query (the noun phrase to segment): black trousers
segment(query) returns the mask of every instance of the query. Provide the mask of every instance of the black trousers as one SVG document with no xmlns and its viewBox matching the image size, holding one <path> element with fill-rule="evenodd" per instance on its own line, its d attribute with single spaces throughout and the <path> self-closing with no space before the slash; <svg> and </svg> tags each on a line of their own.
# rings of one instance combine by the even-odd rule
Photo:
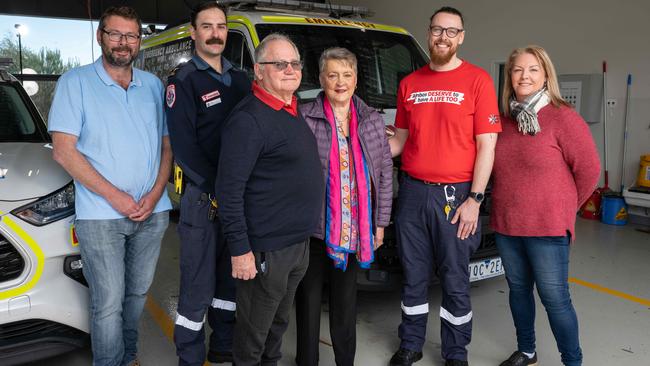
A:
<svg viewBox="0 0 650 366">
<path fill-rule="evenodd" d="M 181 200 L 180 215 L 178 231 L 182 243 L 180 250 L 180 292 L 174 331 L 174 339 L 180 366 L 202 366 L 206 358 L 204 320 L 206 311 L 209 325 L 212 330 L 209 342 L 210 350 L 226 352 L 231 351 L 235 318 L 235 282 L 232 277 L 230 254 L 224 238 L 218 218 L 213 221 L 208 219 L 209 200 L 195 185 L 188 184 Z"/>
<path fill-rule="evenodd" d="M 469 263 L 471 255 L 476 251 L 481 242 L 480 223 L 475 234 L 461 241 L 456 235 L 459 223 L 453 224 L 450 221 L 456 211 L 452 208 L 447 219 L 444 208 L 447 203 L 443 186 L 429 185 L 406 176 L 400 182 L 400 189 L 395 220 L 399 254 L 405 277 L 402 290 L 402 321 L 397 332 L 401 340 L 400 347 L 415 351 L 421 351 L 426 339 L 426 331 L 429 313 L 428 292 L 430 279 L 434 270 L 441 282 L 442 299 L 439 311 L 442 358 L 446 360 L 452 359 L 467 360 L 467 347 L 471 340 L 473 314 L 470 300 Z M 449 184 L 455 188 L 456 205 L 458 206 L 467 199 L 471 186 L 470 182 Z"/>
<path fill-rule="evenodd" d="M 350 366 L 354 364 L 356 345 L 356 310 L 357 288 L 356 277 L 358 269 L 358 265 L 354 256 L 350 255 L 346 271 L 334 268 L 333 261 L 326 255 L 325 244 L 322 240 L 312 238 L 310 246 L 310 261 L 308 270 L 299 286 L 296 295 L 297 346 L 296 353 L 296 363 L 300 366 L 309 366 L 318 365 L 319 357 L 319 345 L 321 310 L 321 301 L 325 279 L 329 280 L 329 314 L 330 332 L 337 366 Z"/>
<path fill-rule="evenodd" d="M 233 351 L 234 364 L 238 366 L 255 366 L 259 365 L 270 366 L 276 365 L 282 356 L 281 351 L 282 336 L 288 327 L 291 307 L 294 299 L 296 288 L 306 272 L 309 262 L 309 247 L 308 240 L 278 250 L 267 252 L 254 252 L 257 271 L 256 277 L 251 280 L 237 280 L 237 306 L 236 315 L 237 319 L 234 332 Z"/>
</svg>

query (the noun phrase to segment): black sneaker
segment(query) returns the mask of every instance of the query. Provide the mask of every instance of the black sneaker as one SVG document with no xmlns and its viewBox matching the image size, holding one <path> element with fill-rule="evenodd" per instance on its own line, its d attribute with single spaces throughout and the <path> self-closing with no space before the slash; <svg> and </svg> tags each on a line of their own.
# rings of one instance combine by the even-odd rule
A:
<svg viewBox="0 0 650 366">
<path fill-rule="evenodd" d="M 390 361 L 390 366 L 410 366 L 414 363 L 418 361 L 422 358 L 422 352 L 418 352 L 403 348 L 400 348 L 392 357 Z"/>
<path fill-rule="evenodd" d="M 456 359 L 449 359 L 445 361 L 445 366 L 468 366 L 468 361 L 464 361 Z"/>
<path fill-rule="evenodd" d="M 207 360 L 211 363 L 225 363 L 229 362 L 232 363 L 233 359 L 232 352 L 228 351 L 217 351 L 209 350 L 207 357 Z"/>
<path fill-rule="evenodd" d="M 537 365 L 537 357 L 536 352 L 532 358 L 530 358 L 526 355 L 520 351 L 516 351 L 506 360 L 501 363 L 500 366 L 533 366 Z"/>
</svg>

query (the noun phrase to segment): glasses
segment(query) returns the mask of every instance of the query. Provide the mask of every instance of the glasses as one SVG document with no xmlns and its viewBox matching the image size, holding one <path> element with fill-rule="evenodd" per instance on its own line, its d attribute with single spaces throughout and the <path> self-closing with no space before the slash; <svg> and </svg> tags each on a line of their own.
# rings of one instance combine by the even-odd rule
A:
<svg viewBox="0 0 650 366">
<path fill-rule="evenodd" d="M 270 61 L 266 62 L 258 62 L 258 64 L 265 65 L 271 64 L 275 66 L 276 70 L 280 71 L 284 71 L 290 64 L 292 68 L 292 69 L 296 71 L 301 71 L 303 67 L 303 65 L 302 61 L 290 61 L 292 62 L 284 61 Z"/>
<path fill-rule="evenodd" d="M 440 36 L 444 32 L 446 33 L 447 37 L 451 38 L 455 38 L 458 34 L 464 31 L 463 29 L 454 28 L 454 27 L 445 28 L 438 26 L 430 26 L 429 28 L 431 35 L 436 36 Z"/>
<path fill-rule="evenodd" d="M 106 31 L 105 29 L 101 29 L 102 32 L 108 35 L 109 40 L 110 40 L 114 42 L 120 42 L 123 37 L 125 38 L 127 43 L 129 44 L 133 44 L 137 43 L 140 38 L 140 35 L 131 34 L 131 33 L 124 34 L 117 31 Z"/>
</svg>

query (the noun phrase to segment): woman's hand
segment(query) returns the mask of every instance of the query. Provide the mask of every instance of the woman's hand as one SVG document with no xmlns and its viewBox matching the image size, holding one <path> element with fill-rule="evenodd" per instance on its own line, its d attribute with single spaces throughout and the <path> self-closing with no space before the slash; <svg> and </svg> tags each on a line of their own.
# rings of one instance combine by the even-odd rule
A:
<svg viewBox="0 0 650 366">
<path fill-rule="evenodd" d="M 384 236 L 384 228 L 382 227 L 377 227 L 375 236 L 374 245 L 374 250 L 377 250 L 382 244 L 383 246 Z"/>
</svg>

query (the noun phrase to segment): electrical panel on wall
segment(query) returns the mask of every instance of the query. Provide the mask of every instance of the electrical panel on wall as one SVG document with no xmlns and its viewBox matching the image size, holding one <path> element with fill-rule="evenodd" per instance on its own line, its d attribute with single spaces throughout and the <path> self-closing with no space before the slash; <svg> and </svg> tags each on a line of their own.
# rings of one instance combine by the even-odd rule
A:
<svg viewBox="0 0 650 366">
<path fill-rule="evenodd" d="M 579 114 L 589 123 L 599 123 L 602 119 L 603 87 L 603 78 L 602 74 L 566 74 L 558 76 L 560 87 L 560 92 L 563 98 L 572 105 Z"/>
</svg>

